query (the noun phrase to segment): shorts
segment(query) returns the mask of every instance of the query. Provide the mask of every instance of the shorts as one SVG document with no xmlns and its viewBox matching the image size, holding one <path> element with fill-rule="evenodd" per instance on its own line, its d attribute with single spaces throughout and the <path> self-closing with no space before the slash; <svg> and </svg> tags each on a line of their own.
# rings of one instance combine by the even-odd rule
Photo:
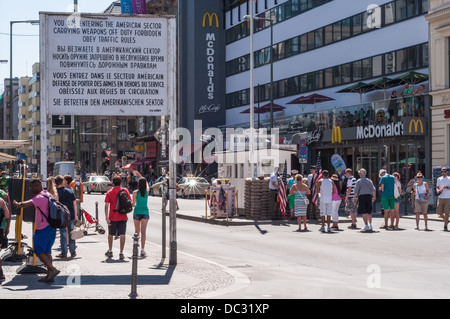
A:
<svg viewBox="0 0 450 319">
<path fill-rule="evenodd" d="M 110 221 L 111 225 L 108 226 L 109 235 L 114 236 L 118 236 L 125 235 L 126 233 L 126 231 L 127 221 Z"/>
<path fill-rule="evenodd" d="M 133 217 L 133 219 L 139 221 L 145 219 L 143 220 L 147 220 L 151 217 L 147 214 L 134 214 Z"/>
<path fill-rule="evenodd" d="M 423 203 L 419 203 L 421 202 L 417 199 L 415 199 L 415 203 L 414 207 L 415 213 L 418 213 L 427 214 L 429 204 L 428 201 L 427 201 Z"/>
<path fill-rule="evenodd" d="M 56 229 L 50 226 L 48 226 L 45 228 L 40 230 L 36 230 L 33 236 L 34 253 L 37 254 L 51 254 L 51 250 L 56 238 Z"/>
<path fill-rule="evenodd" d="M 437 208 L 437 212 L 439 215 L 444 214 L 449 215 L 450 211 L 450 198 L 442 198 L 444 199 L 439 198 L 438 201 Z"/>
<path fill-rule="evenodd" d="M 386 210 L 392 209 L 393 211 L 395 209 L 395 205 L 396 201 L 394 196 L 390 197 L 383 197 L 383 195 L 381 199 L 382 207 L 385 211 Z"/>
<path fill-rule="evenodd" d="M 347 204 L 345 206 L 345 212 L 349 214 L 353 214 L 357 212 L 356 206 L 354 202 L 353 203 L 353 198 L 348 198 Z"/>
<path fill-rule="evenodd" d="M 331 202 L 329 203 L 320 202 L 320 216 L 331 216 L 332 214 L 332 204 Z"/>
<path fill-rule="evenodd" d="M 372 214 L 372 195 L 368 194 L 366 195 L 360 195 L 358 198 L 359 203 L 358 208 L 358 214 Z"/>
</svg>

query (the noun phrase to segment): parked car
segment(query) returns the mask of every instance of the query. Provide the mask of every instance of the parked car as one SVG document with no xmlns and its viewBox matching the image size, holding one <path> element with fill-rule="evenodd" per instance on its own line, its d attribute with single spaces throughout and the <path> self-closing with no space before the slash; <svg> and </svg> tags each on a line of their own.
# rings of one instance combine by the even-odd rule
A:
<svg viewBox="0 0 450 319">
<path fill-rule="evenodd" d="M 89 194 L 92 192 L 100 192 L 103 194 L 110 190 L 113 186 L 112 182 L 110 181 L 108 177 L 104 176 L 89 176 L 83 184 L 83 190 Z"/>
<path fill-rule="evenodd" d="M 153 183 L 150 187 L 150 195 L 153 196 L 157 196 L 162 197 L 165 187 L 164 185 L 165 185 L 166 176 L 164 175 L 162 176 L 161 176 L 156 180 Z M 178 177 L 176 177 L 177 184 L 179 182 L 180 178 Z"/>
<path fill-rule="evenodd" d="M 211 184 L 204 178 L 200 177 L 183 177 L 178 184 L 178 185 L 180 189 L 177 193 L 183 198 L 185 198 L 191 196 L 205 196 L 205 191 L 209 188 Z"/>
</svg>

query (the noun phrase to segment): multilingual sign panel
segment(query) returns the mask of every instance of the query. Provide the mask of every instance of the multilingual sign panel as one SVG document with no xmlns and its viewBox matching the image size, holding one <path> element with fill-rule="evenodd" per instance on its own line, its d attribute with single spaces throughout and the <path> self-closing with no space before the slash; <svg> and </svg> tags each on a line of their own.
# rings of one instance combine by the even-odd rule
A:
<svg viewBox="0 0 450 319">
<path fill-rule="evenodd" d="M 169 91 L 175 54 L 169 47 L 174 42 L 175 36 L 169 26 L 169 19 L 164 17 L 138 16 L 126 15 L 122 16 L 104 15 L 41 13 L 41 58 L 45 96 L 45 101 L 49 114 L 58 115 L 157 116 L 168 116 Z"/>
</svg>

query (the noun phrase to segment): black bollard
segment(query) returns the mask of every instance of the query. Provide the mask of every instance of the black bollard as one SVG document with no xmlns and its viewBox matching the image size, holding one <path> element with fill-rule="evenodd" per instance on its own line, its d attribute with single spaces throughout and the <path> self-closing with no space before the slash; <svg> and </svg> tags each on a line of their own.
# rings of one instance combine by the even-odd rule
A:
<svg viewBox="0 0 450 319">
<path fill-rule="evenodd" d="M 131 288 L 131 292 L 128 296 L 132 299 L 136 299 L 137 295 L 138 297 L 137 290 L 137 274 L 138 260 L 139 236 L 136 232 L 133 237 L 133 242 L 134 240 L 133 246 L 132 267 L 132 273 Z"/>
</svg>

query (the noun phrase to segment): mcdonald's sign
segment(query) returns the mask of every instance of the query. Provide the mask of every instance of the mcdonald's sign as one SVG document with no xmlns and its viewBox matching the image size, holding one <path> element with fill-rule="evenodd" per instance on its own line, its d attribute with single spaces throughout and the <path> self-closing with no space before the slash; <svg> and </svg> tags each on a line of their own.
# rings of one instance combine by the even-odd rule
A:
<svg viewBox="0 0 450 319">
<path fill-rule="evenodd" d="M 217 14 L 215 13 L 210 14 L 209 12 L 208 12 L 204 14 L 203 19 L 202 26 L 205 27 L 206 27 L 206 22 L 208 18 L 209 26 L 212 27 L 213 27 L 213 23 L 215 18 L 215 24 L 216 28 L 219 28 L 219 20 Z"/>
<path fill-rule="evenodd" d="M 341 128 L 338 126 L 332 128 L 332 143 L 342 143 L 342 135 Z"/>
<path fill-rule="evenodd" d="M 403 119 L 404 127 L 404 134 L 407 135 L 424 135 L 426 132 L 426 119 L 424 118 L 405 118 Z"/>
<path fill-rule="evenodd" d="M 414 133 L 419 133 L 418 129 L 420 124 L 420 129 L 421 129 L 420 133 L 423 134 L 424 132 L 424 126 L 422 120 L 418 119 L 412 119 L 409 126 L 409 133 L 412 134 L 413 132 L 413 124 L 414 126 Z"/>
</svg>

